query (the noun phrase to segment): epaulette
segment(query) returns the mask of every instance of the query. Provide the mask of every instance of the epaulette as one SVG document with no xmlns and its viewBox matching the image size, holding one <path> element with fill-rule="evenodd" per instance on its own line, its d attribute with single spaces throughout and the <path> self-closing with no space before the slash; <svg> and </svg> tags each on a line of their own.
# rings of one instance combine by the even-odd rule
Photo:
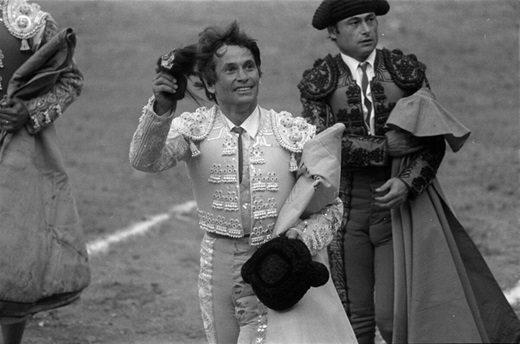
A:
<svg viewBox="0 0 520 344">
<path fill-rule="evenodd" d="M 10 34 L 15 37 L 22 40 L 22 42 L 20 50 L 30 50 L 28 40 L 37 34 L 44 25 L 49 14 L 41 10 L 39 4 L 30 4 L 25 0 L 13 0 L 9 1 L 5 1 L 3 5 L 3 21 Z"/>
<path fill-rule="evenodd" d="M 270 110 L 269 114 L 271 118 L 271 122 L 274 134 L 280 146 L 290 151 L 291 155 L 289 169 L 292 172 L 297 171 L 298 167 L 295 155 L 297 153 L 301 153 L 306 142 L 307 142 L 316 134 L 316 127 L 306 122 L 305 118 L 299 117 L 293 117 L 290 113 L 283 111 L 277 114 L 274 110 Z"/>
<path fill-rule="evenodd" d="M 178 117 L 173 120 L 172 125 L 177 131 L 194 141 L 200 141 L 205 139 L 209 135 L 216 117 L 216 106 L 211 108 L 203 107 L 198 108 L 194 113 L 188 112 L 183 113 Z"/>
<path fill-rule="evenodd" d="M 396 49 L 392 51 L 382 48 L 382 52 L 384 63 L 388 70 L 395 84 L 399 87 L 406 90 L 414 91 L 420 88 L 426 80 L 426 73 L 425 75 L 426 66 L 418 60 L 414 54 L 405 55 L 402 51 Z"/>
<path fill-rule="evenodd" d="M 329 53 L 325 58 L 316 60 L 312 68 L 304 71 L 303 78 L 298 85 L 298 87 L 303 97 L 307 98 L 311 100 L 316 100 L 325 97 L 334 91 L 336 87 L 338 78 L 337 68 L 332 57 Z"/>
<path fill-rule="evenodd" d="M 289 112 L 283 111 L 278 113 L 273 110 L 270 110 L 271 122 L 273 127 L 273 131 L 278 142 L 282 147 L 294 153 L 301 153 L 306 142 L 314 136 L 316 132 L 316 127 L 310 124 L 302 117 L 293 117 Z"/>
</svg>

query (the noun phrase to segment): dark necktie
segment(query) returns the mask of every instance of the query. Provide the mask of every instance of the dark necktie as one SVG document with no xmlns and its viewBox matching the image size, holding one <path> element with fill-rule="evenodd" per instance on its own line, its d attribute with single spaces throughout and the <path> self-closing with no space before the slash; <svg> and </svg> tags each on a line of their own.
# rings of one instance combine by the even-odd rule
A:
<svg viewBox="0 0 520 344">
<path fill-rule="evenodd" d="M 370 119 L 372 108 L 372 104 L 370 100 L 369 100 L 367 96 L 368 82 L 368 77 L 366 71 L 366 70 L 368 63 L 366 62 L 361 64 L 360 65 L 363 73 L 362 78 L 362 88 L 364 99 L 364 104 L 367 109 L 367 113 L 364 117 L 365 123 L 369 131 L 370 131 Z"/>
<path fill-rule="evenodd" d="M 239 177 L 239 183 L 243 182 L 242 181 L 243 165 L 243 154 L 242 150 L 243 150 L 242 138 L 242 134 L 244 131 L 243 127 L 236 126 L 230 131 L 237 133 L 238 135 L 238 153 L 239 159 L 238 163 L 239 173 L 238 171 Z"/>
</svg>

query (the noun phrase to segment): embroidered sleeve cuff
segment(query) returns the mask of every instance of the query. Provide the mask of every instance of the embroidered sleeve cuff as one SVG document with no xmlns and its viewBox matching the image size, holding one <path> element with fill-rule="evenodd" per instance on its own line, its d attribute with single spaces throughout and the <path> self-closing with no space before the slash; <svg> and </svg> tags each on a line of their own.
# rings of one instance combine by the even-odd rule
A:
<svg viewBox="0 0 520 344">
<path fill-rule="evenodd" d="M 183 136 L 174 131 L 170 131 L 171 123 L 173 119 L 173 114 L 159 116 L 154 113 L 153 108 L 153 96 L 144 107 L 138 125 L 131 142 L 129 154 L 129 160 L 133 167 L 139 170 L 147 172 L 160 172 L 176 165 L 178 161 L 186 158 L 189 151 L 189 147 Z"/>
<path fill-rule="evenodd" d="M 405 182 L 409 186 L 411 198 L 414 198 L 421 194 L 429 187 L 436 175 L 445 153 L 446 148 L 446 144 L 443 137 L 433 137 L 431 138 L 422 140 L 425 148 L 423 150 L 413 154 L 410 158 L 410 162 L 403 171 L 399 174 L 399 178 Z"/>
<path fill-rule="evenodd" d="M 35 134 L 46 128 L 49 124 L 53 122 L 62 115 L 62 109 L 59 103 L 51 106 L 44 111 L 31 112 L 28 105 L 28 109 L 30 113 L 29 124 L 27 127 L 31 134 Z"/>
<path fill-rule="evenodd" d="M 332 240 L 335 234 L 340 227 L 343 213 L 343 204 L 338 197 L 333 203 L 325 207 L 320 211 L 312 215 L 307 219 L 299 223 L 295 228 L 301 235 L 303 241 L 309 249 L 311 255 L 315 255 L 320 251 L 328 246 Z"/>
<path fill-rule="evenodd" d="M 146 104 L 143 108 L 142 112 L 141 121 L 145 118 L 148 118 L 158 122 L 170 122 L 174 116 L 174 110 L 173 108 L 171 109 L 167 112 L 160 116 L 155 113 L 154 108 L 155 99 L 154 96 L 151 96 Z"/>
</svg>

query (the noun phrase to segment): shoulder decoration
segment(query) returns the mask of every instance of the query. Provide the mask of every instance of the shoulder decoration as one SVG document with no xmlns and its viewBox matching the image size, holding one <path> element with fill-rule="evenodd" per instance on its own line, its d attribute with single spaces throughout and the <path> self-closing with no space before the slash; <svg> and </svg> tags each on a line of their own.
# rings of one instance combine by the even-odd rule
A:
<svg viewBox="0 0 520 344">
<path fill-rule="evenodd" d="M 338 79 L 338 74 L 336 65 L 332 56 L 329 54 L 323 59 L 316 60 L 312 68 L 304 71 L 303 78 L 298 85 L 299 90 L 303 96 L 311 100 L 316 100 L 325 97 L 335 90 Z"/>
<path fill-rule="evenodd" d="M 173 120 L 172 124 L 173 128 L 188 138 L 193 158 L 201 154 L 194 141 L 203 141 L 209 134 L 215 121 L 218 107 L 214 106 L 212 108 L 202 107 L 198 108 L 194 113 L 187 112 L 183 113 L 178 117 Z"/>
<path fill-rule="evenodd" d="M 396 50 L 391 51 L 387 49 L 382 49 L 383 60 L 392 78 L 396 85 L 403 89 L 414 91 L 420 88 L 426 80 L 425 69 L 426 71 L 426 66 L 418 60 L 416 56 L 412 54 L 406 55 L 401 51 L 396 49 Z"/>
<path fill-rule="evenodd" d="M 39 4 L 30 4 L 23 0 L 4 0 L 2 5 L 3 21 L 10 34 L 15 37 L 22 40 L 20 50 L 25 51 L 30 49 L 28 42 L 28 40 L 37 34 L 39 30 L 43 27 L 49 14 L 41 10 Z"/>
<path fill-rule="evenodd" d="M 277 114 L 273 109 L 270 112 L 274 135 L 281 146 L 291 152 L 290 171 L 296 171 L 298 168 L 295 156 L 295 153 L 301 153 L 306 142 L 307 142 L 316 134 L 316 127 L 306 122 L 306 120 L 302 117 L 294 117 L 288 112 L 283 111 Z"/>
<path fill-rule="evenodd" d="M 198 108 L 194 113 L 186 112 L 182 113 L 181 115 L 173 120 L 173 124 L 176 130 L 190 139 L 194 141 L 203 141 L 209 134 L 215 121 L 217 111 L 217 107 L 215 106 L 211 108 L 203 107 Z"/>
</svg>

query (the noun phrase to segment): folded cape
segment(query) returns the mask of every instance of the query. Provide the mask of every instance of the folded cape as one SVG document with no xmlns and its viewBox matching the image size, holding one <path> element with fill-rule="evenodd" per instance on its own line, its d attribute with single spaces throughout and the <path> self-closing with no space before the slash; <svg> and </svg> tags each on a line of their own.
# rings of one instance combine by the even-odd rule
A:
<svg viewBox="0 0 520 344">
<path fill-rule="evenodd" d="M 325 206 L 333 202 L 338 195 L 339 191 L 341 156 L 341 140 L 345 127 L 343 123 L 338 123 L 333 126 L 323 131 L 307 142 L 304 146 L 296 183 L 281 209 L 274 230 L 275 236 L 282 234 L 294 225 L 302 217 L 306 217 L 321 210 Z"/>
<path fill-rule="evenodd" d="M 304 146 L 299 170 L 296 183 L 279 214 L 275 228 L 275 235 L 280 235 L 293 226 L 301 218 L 318 211 L 335 200 L 338 195 L 339 189 L 341 158 L 341 139 L 345 128 L 343 124 L 339 123 L 318 134 Z M 266 344 L 285 344 L 289 343 L 310 344 L 320 343 L 337 344 L 353 344 L 358 342 L 330 277 L 325 285 L 315 288 L 310 288 L 300 301 L 288 311 L 276 311 L 268 308 L 268 322 L 266 340 Z M 322 250 L 312 257 L 314 261 L 322 263 L 328 267 L 328 262 L 326 250 Z"/>
<path fill-rule="evenodd" d="M 386 123 L 386 128 L 400 128 L 413 134 L 417 137 L 439 136 L 443 135 L 451 149 L 456 152 L 463 146 L 470 134 L 470 130 L 467 128 L 439 104 L 432 93 L 428 89 L 424 88 L 418 91 L 411 96 L 400 99 L 397 103 Z"/>
</svg>

